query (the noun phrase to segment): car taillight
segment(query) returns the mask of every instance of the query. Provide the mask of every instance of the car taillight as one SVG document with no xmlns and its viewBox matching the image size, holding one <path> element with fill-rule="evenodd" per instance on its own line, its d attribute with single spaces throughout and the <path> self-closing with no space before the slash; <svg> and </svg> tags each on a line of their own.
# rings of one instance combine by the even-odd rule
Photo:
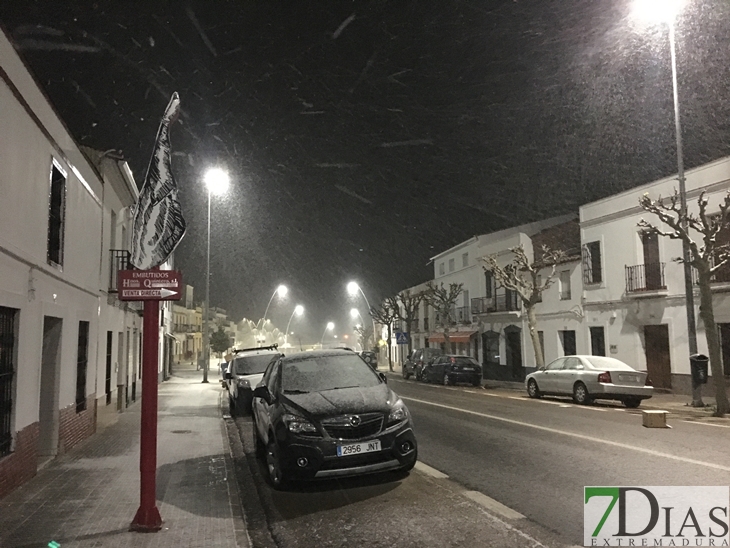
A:
<svg viewBox="0 0 730 548">
<path fill-rule="evenodd" d="M 611 376 L 609 372 L 604 372 L 600 374 L 599 374 L 597 379 L 599 383 L 611 383 Z"/>
</svg>

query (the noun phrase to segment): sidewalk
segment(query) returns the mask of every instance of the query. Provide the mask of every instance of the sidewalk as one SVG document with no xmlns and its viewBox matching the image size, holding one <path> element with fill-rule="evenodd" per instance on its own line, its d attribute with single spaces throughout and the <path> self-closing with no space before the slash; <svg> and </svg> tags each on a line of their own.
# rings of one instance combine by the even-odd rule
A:
<svg viewBox="0 0 730 548">
<path fill-rule="evenodd" d="M 715 398 L 711 395 L 713 388 L 708 383 L 703 389 L 702 399 L 706 406 L 705 408 L 693 408 L 690 404 L 692 400 L 691 395 L 687 395 L 655 392 L 652 398 L 643 401 L 637 412 L 643 410 L 663 410 L 675 415 L 680 415 L 685 418 L 704 419 L 710 422 L 726 422 L 730 425 L 730 417 L 726 418 L 711 417 L 715 403 Z M 483 380 L 483 388 L 498 392 L 503 391 L 513 396 L 516 391 L 526 395 L 526 390 L 524 382 L 516 382 L 492 380 Z M 391 374 L 400 376 L 402 372 L 400 364 L 394 362 L 394 370 Z M 601 403 L 606 402 L 610 405 L 621 407 L 620 402 L 611 403 L 606 400 L 600 400 Z M 388 372 L 387 360 L 384 367 L 380 366 L 379 371 Z"/>
<path fill-rule="evenodd" d="M 249 547 L 229 448 L 220 410 L 220 386 L 214 374 L 209 384 L 201 384 L 202 373 L 178 366 L 169 380 L 159 385 L 157 484 L 157 504 L 164 523 L 161 531 L 147 534 L 128 532 L 129 525 L 139 505 L 139 456 L 140 402 L 135 403 L 119 416 L 119 420 L 69 452 L 53 461 L 34 478 L 0 501 L 0 547 L 45 547 L 53 540 L 63 548 L 76 547 L 144 548 L 149 547 Z"/>
</svg>

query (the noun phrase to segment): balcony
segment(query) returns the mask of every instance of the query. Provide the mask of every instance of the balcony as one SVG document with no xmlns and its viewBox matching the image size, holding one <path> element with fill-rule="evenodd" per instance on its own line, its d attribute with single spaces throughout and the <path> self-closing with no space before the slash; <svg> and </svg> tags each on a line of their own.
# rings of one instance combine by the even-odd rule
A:
<svg viewBox="0 0 730 548">
<path fill-rule="evenodd" d="M 632 266 L 625 266 L 626 286 L 627 293 L 634 293 L 658 291 L 666 290 L 665 277 L 665 263 L 649 263 Z"/>
<path fill-rule="evenodd" d="M 118 277 L 118 272 L 121 270 L 127 270 L 133 268 L 130 262 L 130 252 L 126 250 L 116 250 L 112 249 L 110 252 L 110 264 L 109 293 L 117 293 L 118 291 L 117 283 Z"/>
<path fill-rule="evenodd" d="M 499 293 L 491 297 L 471 298 L 471 314 L 482 314 L 502 312 L 511 312 L 520 310 L 520 304 L 517 292 L 509 291 L 510 292 Z"/>
</svg>

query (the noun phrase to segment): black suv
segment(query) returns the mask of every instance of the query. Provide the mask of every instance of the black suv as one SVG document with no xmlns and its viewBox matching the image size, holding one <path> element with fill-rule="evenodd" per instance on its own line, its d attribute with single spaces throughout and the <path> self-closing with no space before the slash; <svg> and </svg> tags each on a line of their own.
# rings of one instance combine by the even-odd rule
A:
<svg viewBox="0 0 730 548">
<path fill-rule="evenodd" d="M 265 458 L 270 484 L 277 489 L 284 488 L 289 480 L 304 480 L 359 475 L 387 471 L 408 471 L 415 465 L 417 458 L 417 445 L 410 414 L 402 400 L 387 386 L 385 374 L 373 371 L 356 353 L 340 350 L 322 350 L 294 354 L 279 358 L 268 366 L 261 383 L 254 390 L 253 413 L 255 447 L 257 455 Z"/>
<path fill-rule="evenodd" d="M 435 359 L 431 364 L 424 367 L 422 374 L 423 380 L 427 382 L 437 382 L 446 385 L 454 384 L 458 382 L 469 383 L 475 386 L 481 386 L 482 378 L 482 368 L 476 359 L 470 356 L 456 355 L 443 355 Z"/>
<path fill-rule="evenodd" d="M 432 362 L 436 358 L 444 354 L 440 348 L 424 348 L 414 350 L 403 365 L 402 370 L 402 376 L 406 379 L 413 375 L 418 380 L 422 380 L 422 371 L 424 367 Z"/>
</svg>

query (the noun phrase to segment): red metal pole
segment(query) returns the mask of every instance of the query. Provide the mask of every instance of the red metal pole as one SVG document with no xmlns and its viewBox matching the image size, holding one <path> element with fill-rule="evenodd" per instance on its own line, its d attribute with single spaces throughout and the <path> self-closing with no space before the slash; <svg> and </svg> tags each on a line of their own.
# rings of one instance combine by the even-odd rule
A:
<svg viewBox="0 0 730 548">
<path fill-rule="evenodd" d="M 140 532 L 155 532 L 160 530 L 162 526 L 162 520 L 156 505 L 157 415 L 158 389 L 158 354 L 159 332 L 159 300 L 146 300 L 144 304 L 143 329 L 143 365 L 141 415 L 140 460 L 140 506 L 130 526 L 130 530 Z"/>
</svg>

